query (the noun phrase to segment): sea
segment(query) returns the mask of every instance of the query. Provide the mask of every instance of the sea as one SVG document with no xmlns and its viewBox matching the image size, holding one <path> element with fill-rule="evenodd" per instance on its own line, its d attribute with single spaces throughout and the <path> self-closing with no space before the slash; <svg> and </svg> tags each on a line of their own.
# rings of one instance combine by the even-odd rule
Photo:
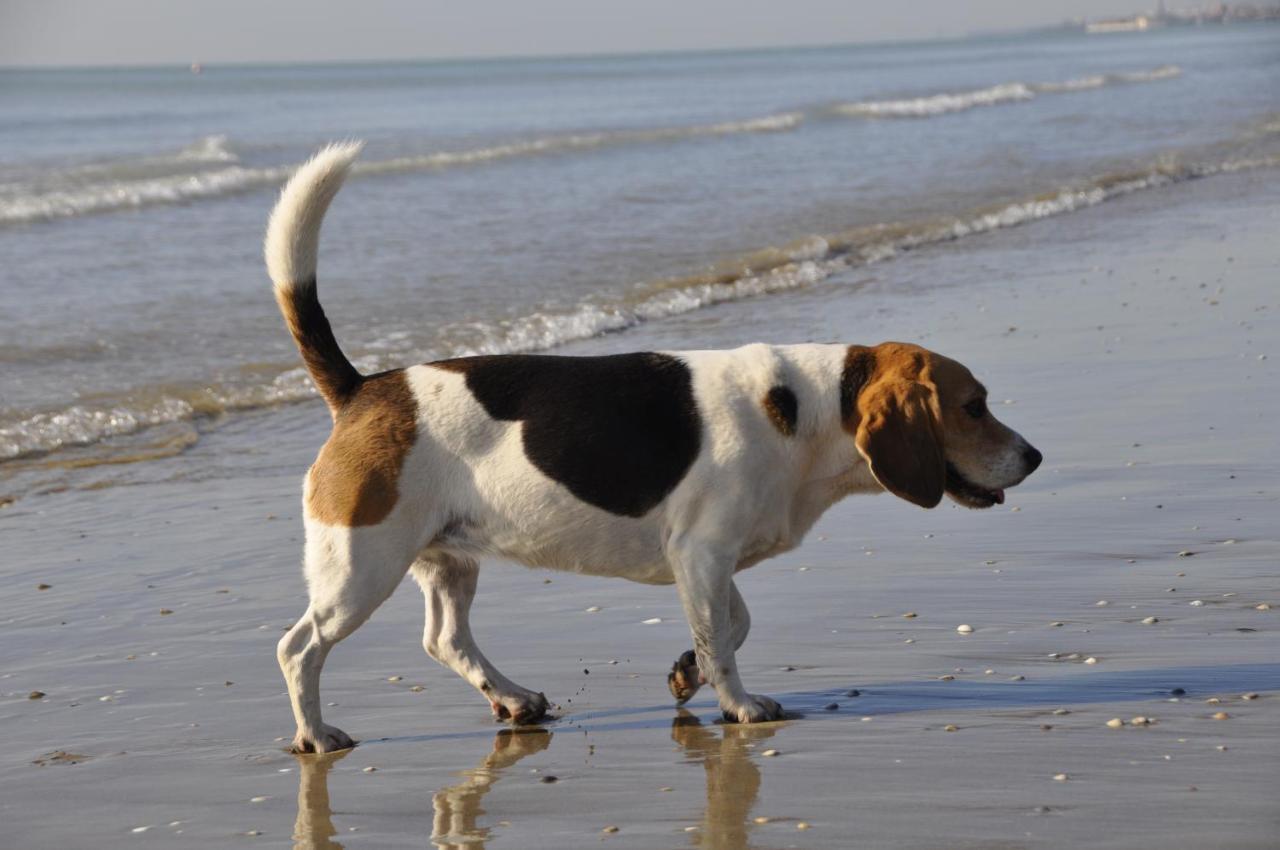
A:
<svg viewBox="0 0 1280 850">
<path fill-rule="evenodd" d="M 1280 166 L 1280 25 L 1245 24 L 1104 35 L 1057 31 L 956 40 L 793 49 L 561 58 L 355 64 L 0 70 L 0 503 L 72 487 L 106 487 L 137 479 L 117 470 L 196 451 L 208 435 L 250 417 L 285 416 L 316 397 L 272 300 L 261 252 L 263 228 L 279 187 L 309 154 L 332 140 L 361 139 L 366 149 L 324 224 L 319 271 L 321 295 L 344 349 L 364 372 L 468 354 L 545 351 L 741 301 L 760 311 L 814 287 L 838 285 L 850 269 L 877 266 L 892 280 L 894 259 L 925 248 L 962 262 L 953 247 L 978 234 L 1030 226 L 1052 242 L 1053 220 L 1130 195 L 1230 173 L 1273 174 Z M 776 342 L 805 338 L 803 326 L 777 327 Z"/>
</svg>

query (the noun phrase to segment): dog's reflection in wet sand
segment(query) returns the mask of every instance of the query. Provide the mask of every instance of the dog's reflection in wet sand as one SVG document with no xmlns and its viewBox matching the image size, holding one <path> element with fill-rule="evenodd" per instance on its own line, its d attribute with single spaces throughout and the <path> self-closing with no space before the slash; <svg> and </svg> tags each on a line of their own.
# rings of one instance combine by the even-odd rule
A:
<svg viewBox="0 0 1280 850">
<path fill-rule="evenodd" d="M 333 840 L 336 830 L 332 822 L 332 813 L 328 789 L 328 775 L 332 766 L 347 756 L 352 751 L 342 750 L 331 754 L 296 756 L 299 772 L 298 806 L 293 835 L 294 847 L 300 850 L 343 850 L 343 845 Z"/>
<path fill-rule="evenodd" d="M 703 764 L 706 777 L 706 805 L 700 830 L 691 833 L 692 846 L 715 850 L 738 850 L 748 848 L 749 814 L 756 801 L 762 776 L 755 762 L 759 752 L 757 744 L 772 737 L 779 728 L 777 724 L 731 724 L 703 726 L 696 716 L 681 708 L 671 727 L 671 737 L 683 749 L 686 759 Z"/>
<path fill-rule="evenodd" d="M 706 779 L 706 803 L 701 826 L 690 835 L 693 846 L 715 850 L 748 848 L 749 814 L 756 801 L 762 776 L 755 762 L 759 752 L 757 744 L 771 738 L 779 727 L 774 724 L 734 724 L 703 726 L 696 716 L 681 708 L 671 727 L 671 737 L 682 749 L 686 760 L 703 765 Z M 526 757 L 548 749 L 553 733 L 538 727 L 520 729 L 506 729 L 498 733 L 491 748 L 477 767 L 463 772 L 461 781 L 434 793 L 431 843 L 440 850 L 483 850 L 492 830 L 480 824 L 483 798 L 508 769 Z M 349 754 L 349 750 L 326 755 L 298 755 L 299 773 L 298 811 L 293 835 L 296 850 L 343 850 L 343 845 L 336 841 L 328 788 L 328 775 L 332 766 Z"/>
<path fill-rule="evenodd" d="M 527 756 L 543 751 L 549 746 L 553 734 L 542 728 L 502 729 L 493 741 L 492 749 L 476 768 L 464 772 L 462 781 L 438 791 L 433 798 L 434 815 L 431 842 L 441 850 L 483 850 L 490 833 L 490 828 L 478 826 L 478 820 L 485 812 L 481 805 L 483 798 L 505 770 Z M 331 755 L 297 755 L 300 774 L 297 814 L 293 836 L 295 850 L 343 850 L 343 845 L 336 841 L 327 783 L 330 768 L 352 751 L 346 750 Z"/>
<path fill-rule="evenodd" d="M 505 771 L 525 757 L 546 750 L 552 738 L 551 732 L 538 728 L 502 730 L 495 738 L 492 750 L 476 768 L 465 772 L 463 781 L 438 791 L 433 798 L 434 812 L 432 842 L 441 850 L 483 849 L 490 832 L 490 828 L 477 826 L 477 819 L 486 812 L 481 807 L 482 799 Z"/>
</svg>

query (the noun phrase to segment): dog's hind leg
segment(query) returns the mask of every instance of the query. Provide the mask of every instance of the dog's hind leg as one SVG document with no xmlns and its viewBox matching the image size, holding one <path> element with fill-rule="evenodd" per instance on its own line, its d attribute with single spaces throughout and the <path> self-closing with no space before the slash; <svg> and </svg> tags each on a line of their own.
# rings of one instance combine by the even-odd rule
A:
<svg viewBox="0 0 1280 850">
<path fill-rule="evenodd" d="M 678 705 L 682 705 L 692 698 L 701 686 L 706 683 L 706 679 L 699 670 L 695 651 L 691 649 L 686 651 L 676 660 L 668 677 L 668 686 Z M 744 599 L 736 586 L 736 582 L 730 582 L 730 624 L 732 639 L 735 651 L 745 643 L 750 627 L 750 616 Z"/>
<path fill-rule="evenodd" d="M 425 599 L 424 649 L 431 657 L 463 678 L 486 697 L 496 718 L 518 724 L 533 723 L 544 717 L 549 707 L 545 696 L 517 685 L 502 675 L 482 653 L 472 637 L 469 622 L 469 610 L 477 588 L 478 566 L 476 560 L 436 551 L 429 551 L 419 556 L 412 566 L 413 575 L 422 589 Z"/>
<path fill-rule="evenodd" d="M 316 525 L 308 527 L 305 570 L 310 598 L 309 608 L 278 643 L 277 657 L 287 685 L 298 729 L 291 748 L 296 753 L 329 752 L 353 747 L 356 742 L 338 728 L 322 723 L 319 684 L 322 667 L 331 648 L 365 622 L 377 607 L 390 596 L 407 571 L 411 556 L 389 551 L 396 548 L 394 537 L 384 531 Z"/>
</svg>

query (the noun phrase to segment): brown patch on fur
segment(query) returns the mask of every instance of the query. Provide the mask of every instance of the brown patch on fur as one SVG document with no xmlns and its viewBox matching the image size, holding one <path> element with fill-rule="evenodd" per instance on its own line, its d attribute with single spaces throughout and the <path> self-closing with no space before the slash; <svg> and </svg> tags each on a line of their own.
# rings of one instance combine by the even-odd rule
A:
<svg viewBox="0 0 1280 850">
<path fill-rule="evenodd" d="M 841 401 L 844 428 L 854 435 L 860 453 L 867 459 L 873 475 L 889 491 L 921 507 L 934 507 L 941 501 L 946 481 L 946 462 L 937 388 L 930 375 L 933 362 L 941 359 L 921 347 L 900 343 L 883 343 L 871 349 L 850 345 L 842 378 Z"/>
<path fill-rule="evenodd" d="M 766 414 L 775 428 L 783 435 L 789 437 L 795 434 L 798 416 L 798 401 L 794 393 L 789 387 L 778 385 L 768 390 L 761 402 Z"/>
<path fill-rule="evenodd" d="M 398 370 L 366 378 L 335 413 L 334 429 L 308 474 L 306 501 L 308 514 L 322 523 L 352 527 L 375 525 L 388 516 L 398 500 L 398 480 L 404 461 L 417 437 L 417 405 L 404 371 Z"/>
</svg>

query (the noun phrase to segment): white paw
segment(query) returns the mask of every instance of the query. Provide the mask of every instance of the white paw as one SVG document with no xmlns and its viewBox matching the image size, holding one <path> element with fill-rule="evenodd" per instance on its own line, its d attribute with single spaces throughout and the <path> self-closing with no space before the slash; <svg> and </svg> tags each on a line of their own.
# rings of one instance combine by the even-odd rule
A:
<svg viewBox="0 0 1280 850">
<path fill-rule="evenodd" d="M 488 692 L 492 713 L 499 720 L 506 720 L 515 725 L 520 725 L 536 723 L 545 717 L 549 709 L 549 704 L 544 694 L 521 689 L 512 692 L 500 694 L 494 691 Z"/>
<path fill-rule="evenodd" d="M 340 729 L 325 724 L 321 724 L 319 731 L 311 734 L 299 730 L 290 747 L 290 751 L 297 754 L 308 753 L 326 753 L 353 748 L 357 743 Z"/>
<path fill-rule="evenodd" d="M 755 723 L 771 721 L 782 719 L 784 715 L 782 707 L 775 700 L 763 695 L 746 694 L 747 699 L 737 704 L 729 706 L 722 706 L 723 717 L 727 722 L 746 723 Z"/>
</svg>

